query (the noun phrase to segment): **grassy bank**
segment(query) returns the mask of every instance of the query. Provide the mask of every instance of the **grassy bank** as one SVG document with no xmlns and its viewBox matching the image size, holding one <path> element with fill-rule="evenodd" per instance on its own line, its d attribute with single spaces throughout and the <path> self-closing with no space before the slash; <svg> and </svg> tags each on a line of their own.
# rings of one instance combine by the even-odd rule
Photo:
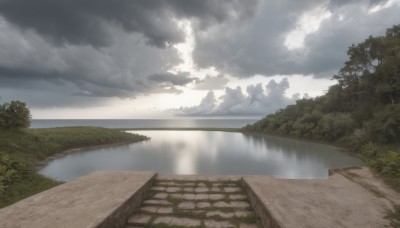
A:
<svg viewBox="0 0 400 228">
<path fill-rule="evenodd" d="M 377 144 L 369 143 L 360 148 L 359 153 L 366 158 L 368 166 L 372 168 L 381 178 L 395 190 L 400 193 L 400 146 L 398 143 L 384 144 Z"/>
<path fill-rule="evenodd" d="M 35 170 L 35 167 L 38 162 L 42 161 L 47 157 L 51 156 L 69 149 L 92 146 L 112 144 L 113 143 L 125 143 L 142 141 L 148 139 L 147 137 L 140 135 L 126 133 L 116 129 L 110 129 L 94 127 L 70 127 L 66 128 L 33 129 L 17 130 L 10 131 L 0 130 L 0 208 L 11 204 L 22 199 L 57 185 L 61 183 L 38 174 Z"/>
</svg>

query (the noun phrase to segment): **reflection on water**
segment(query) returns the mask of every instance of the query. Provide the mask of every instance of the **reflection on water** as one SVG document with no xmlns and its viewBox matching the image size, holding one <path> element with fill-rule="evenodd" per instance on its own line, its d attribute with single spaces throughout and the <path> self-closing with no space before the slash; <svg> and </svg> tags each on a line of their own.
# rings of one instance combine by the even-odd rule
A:
<svg viewBox="0 0 400 228">
<path fill-rule="evenodd" d="M 93 149 L 77 152 L 52 161 L 40 171 L 42 174 L 63 180 L 73 179 L 96 170 L 152 170 L 162 173 L 185 174 L 230 174 L 253 175 L 268 175 L 283 178 L 328 178 L 328 168 L 340 168 L 360 165 L 363 163 L 358 159 L 341 152 L 336 147 L 276 137 L 225 132 L 199 131 L 141 131 L 136 133 L 143 134 L 151 137 L 150 141 L 127 145 Z"/>
</svg>

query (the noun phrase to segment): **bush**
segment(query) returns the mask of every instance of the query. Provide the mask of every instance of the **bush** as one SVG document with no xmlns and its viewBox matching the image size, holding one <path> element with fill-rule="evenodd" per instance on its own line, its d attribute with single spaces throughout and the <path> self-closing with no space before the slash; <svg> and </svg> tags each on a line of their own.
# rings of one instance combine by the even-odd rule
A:
<svg viewBox="0 0 400 228">
<path fill-rule="evenodd" d="M 361 148 L 361 154 L 368 158 L 377 158 L 382 152 L 377 146 L 377 145 L 371 142 L 370 142 L 366 144 Z"/>
<path fill-rule="evenodd" d="M 18 161 L 13 157 L 8 154 L 0 153 L 0 192 L 2 192 L 9 186 L 17 180 L 23 177 L 27 170 L 26 169 L 26 165 L 22 162 Z"/>
<path fill-rule="evenodd" d="M 30 126 L 30 122 L 31 118 L 30 111 L 29 109 L 24 102 L 18 101 L 12 101 L 9 103 L 5 103 L 1 105 L 0 106 L 0 128 L 6 129 L 9 130 L 11 129 L 26 128 Z"/>
<path fill-rule="evenodd" d="M 399 153 L 391 151 L 384 153 L 380 153 L 380 154 L 377 158 L 370 161 L 369 162 L 370 166 L 376 170 L 378 172 L 386 176 L 400 178 L 400 153 Z"/>
<path fill-rule="evenodd" d="M 342 137 L 337 140 L 338 145 L 342 145 L 354 152 L 362 152 L 365 150 L 362 147 L 366 145 L 367 141 L 365 130 L 361 129 L 355 129 L 352 134 Z"/>
</svg>

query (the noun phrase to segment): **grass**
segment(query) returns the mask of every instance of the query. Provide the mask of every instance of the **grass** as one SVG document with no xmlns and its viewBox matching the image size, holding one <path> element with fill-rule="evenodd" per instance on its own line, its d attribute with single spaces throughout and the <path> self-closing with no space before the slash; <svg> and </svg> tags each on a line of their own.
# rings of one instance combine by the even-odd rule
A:
<svg viewBox="0 0 400 228">
<path fill-rule="evenodd" d="M 395 205 L 393 211 L 389 212 L 387 216 L 387 218 L 391 220 L 391 223 L 392 227 L 396 228 L 400 228 L 400 204 L 396 204 L 398 205 Z"/>
<path fill-rule="evenodd" d="M 49 178 L 39 174 L 33 171 L 31 174 L 21 181 L 18 181 L 8 187 L 6 191 L 2 194 L 0 194 L 0 208 L 2 208 L 12 204 L 20 200 L 41 192 L 48 189 L 58 185 L 62 183 Z"/>
<path fill-rule="evenodd" d="M 0 130 L 0 208 L 4 207 L 27 197 L 62 183 L 43 176 L 36 172 L 36 165 L 48 157 L 70 149 L 119 143 L 128 143 L 142 141 L 149 138 L 141 135 L 126 133 L 116 129 L 111 129 L 95 127 L 65 127 L 61 128 L 35 129 L 11 130 Z M 23 168 L 16 168 L 6 164 L 9 159 Z M 8 175 L 12 171 L 13 175 Z"/>
<path fill-rule="evenodd" d="M 400 193 L 400 179 L 399 177 L 395 177 L 385 176 L 380 174 L 379 176 L 382 178 L 384 182 L 390 186 L 396 191 Z"/>
</svg>

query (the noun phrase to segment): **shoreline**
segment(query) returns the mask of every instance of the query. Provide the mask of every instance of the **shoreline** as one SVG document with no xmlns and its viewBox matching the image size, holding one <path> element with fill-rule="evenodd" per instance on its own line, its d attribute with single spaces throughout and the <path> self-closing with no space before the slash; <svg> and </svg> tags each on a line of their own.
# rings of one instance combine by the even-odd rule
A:
<svg viewBox="0 0 400 228">
<path fill-rule="evenodd" d="M 317 140 L 309 139 L 298 137 L 286 135 L 281 135 L 268 132 L 250 131 L 240 130 L 239 128 L 238 132 L 249 134 L 260 135 L 277 137 L 295 140 L 312 143 L 314 143 L 332 146 L 337 148 L 342 152 L 352 156 L 360 159 L 364 162 L 368 161 L 367 160 L 365 157 L 358 153 L 353 152 L 349 149 L 337 144 L 325 141 L 321 141 Z"/>
<path fill-rule="evenodd" d="M 359 154 L 352 152 L 345 148 L 341 146 L 336 144 L 323 141 L 313 140 L 290 136 L 282 135 L 275 134 L 267 132 L 249 131 L 244 131 L 239 128 L 176 128 L 170 127 L 172 128 L 113 128 L 124 132 L 131 131 L 212 131 L 229 132 L 233 132 L 245 134 L 257 135 L 277 137 L 282 138 L 301 141 L 306 142 L 332 146 L 335 147 L 342 152 L 351 156 L 358 158 L 363 162 L 366 163 L 366 158 Z M 68 155 L 77 152 L 87 149 L 92 149 L 99 148 L 116 146 L 121 145 L 140 142 L 150 140 L 149 136 L 146 136 L 148 139 L 140 141 L 127 141 L 111 143 L 84 146 L 73 148 L 67 149 L 49 156 L 39 161 L 35 162 L 35 170 L 37 171 L 46 165 L 51 161 Z"/>
<path fill-rule="evenodd" d="M 103 148 L 128 144 L 133 143 L 137 143 L 145 141 L 150 140 L 149 136 L 148 139 L 140 141 L 128 141 L 118 142 L 103 144 L 92 145 L 73 148 L 72 148 L 56 153 L 36 162 L 35 163 L 35 171 L 38 171 L 45 166 L 51 161 L 56 159 L 61 158 L 70 154 L 84 150 L 89 149 Z"/>
<path fill-rule="evenodd" d="M 170 127 L 172 128 L 118 128 L 116 129 L 127 131 L 149 131 L 153 130 L 162 131 L 213 131 L 230 132 L 234 132 L 247 134 L 260 135 L 277 137 L 295 140 L 320 144 L 332 146 L 337 148 L 341 151 L 347 154 L 351 155 L 360 159 L 364 162 L 365 162 L 366 158 L 361 155 L 357 153 L 351 152 L 349 148 L 345 148 L 341 145 L 340 145 L 326 141 L 322 141 L 303 138 L 285 135 L 281 135 L 268 132 L 250 131 L 241 130 L 241 128 L 176 128 Z"/>
<path fill-rule="evenodd" d="M 170 127 L 172 128 L 113 128 L 124 132 L 131 131 L 212 131 L 229 132 L 233 132 L 245 134 L 257 135 L 277 137 L 282 138 L 301 141 L 305 142 L 314 143 L 331 146 L 335 147 L 342 152 L 354 157 L 358 158 L 365 163 L 366 159 L 362 155 L 354 153 L 343 147 L 329 142 L 307 139 L 296 137 L 291 136 L 279 135 L 267 132 L 249 131 L 244 131 L 239 128 L 176 128 Z M 35 170 L 37 171 L 46 165 L 51 161 L 68 155 L 77 152 L 88 149 L 93 149 L 98 148 L 109 147 L 127 144 L 140 142 L 150 140 L 150 137 L 146 136 L 147 139 L 140 141 L 127 141 L 111 143 L 90 145 L 67 149 L 49 156 L 41 160 L 35 162 Z M 350 168 L 355 168 L 353 167 L 347 167 Z"/>
<path fill-rule="evenodd" d="M 154 130 L 165 131 L 213 131 L 232 132 L 240 132 L 240 128 L 178 128 L 171 127 L 167 128 L 117 128 L 115 129 L 126 131 L 150 131 Z"/>
</svg>

